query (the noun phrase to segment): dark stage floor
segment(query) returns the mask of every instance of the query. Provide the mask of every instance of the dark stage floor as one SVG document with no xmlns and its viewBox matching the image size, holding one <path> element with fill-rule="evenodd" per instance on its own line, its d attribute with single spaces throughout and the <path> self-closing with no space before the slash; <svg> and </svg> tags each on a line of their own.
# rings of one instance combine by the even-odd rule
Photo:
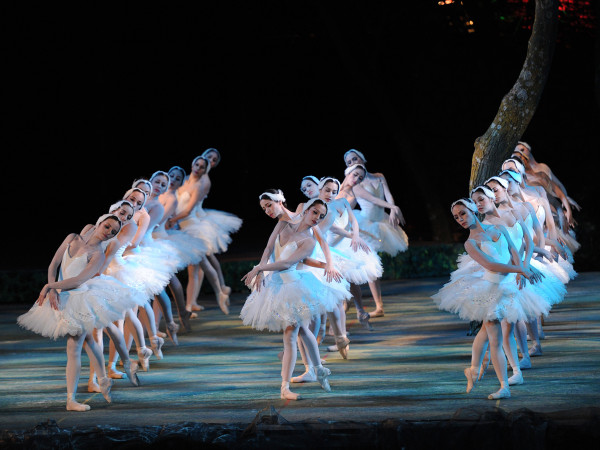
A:
<svg viewBox="0 0 600 450">
<path fill-rule="evenodd" d="M 448 313 L 440 312 L 429 297 L 448 279 L 415 279 L 383 283 L 386 317 L 373 319 L 374 331 L 366 331 L 356 321 L 354 307 L 349 311 L 348 326 L 351 341 L 349 359 L 344 361 L 338 353 L 327 353 L 324 344 L 321 349 L 331 371 L 332 393 L 324 393 L 316 383 L 292 386 L 304 398 L 296 403 L 279 400 L 281 334 L 254 331 L 241 325 L 238 315 L 246 296 L 239 294 L 232 297 L 232 310 L 230 316 L 224 316 L 209 297 L 200 300 L 207 307 L 193 323 L 194 332 L 180 336 L 180 345 L 165 344 L 163 361 L 151 360 L 150 372 L 140 374 L 143 386 L 136 389 L 125 380 L 117 380 L 113 388 L 113 403 L 108 405 L 100 394 L 87 394 L 88 361 L 84 354 L 78 400 L 91 404 L 91 412 L 79 413 L 65 411 L 65 342 L 47 340 L 17 327 L 15 318 L 27 308 L 13 305 L 3 306 L 0 318 L 0 429 L 4 430 L 2 444 L 22 442 L 23 431 L 29 430 L 27 435 L 60 435 L 60 431 L 101 426 L 105 437 L 112 427 L 159 436 L 167 430 L 185 430 L 184 436 L 198 436 L 210 429 L 217 434 L 208 441 L 225 444 L 237 441 L 245 428 L 257 418 L 263 436 L 294 429 L 305 437 L 338 427 L 338 435 L 356 436 L 352 442 L 357 445 L 377 428 L 381 431 L 373 439 L 381 441 L 384 429 L 398 430 L 398 426 L 426 429 L 437 424 L 509 423 L 522 416 L 541 423 L 545 420 L 594 422 L 599 425 L 600 387 L 600 273 L 583 273 L 569 285 L 567 299 L 553 310 L 545 322 L 546 339 L 542 341 L 544 355 L 533 359 L 533 369 L 524 372 L 525 384 L 512 388 L 512 398 L 500 401 L 487 401 L 487 395 L 499 387 L 492 368 L 470 394 L 466 394 L 463 370 L 469 363 L 472 337 L 467 336 L 468 324 Z M 33 427 L 49 419 L 55 422 L 34 432 Z M 300 374 L 304 368 L 299 361 L 295 374 Z M 372 309 L 370 296 L 365 303 Z M 274 425 L 288 420 L 288 425 Z"/>
</svg>

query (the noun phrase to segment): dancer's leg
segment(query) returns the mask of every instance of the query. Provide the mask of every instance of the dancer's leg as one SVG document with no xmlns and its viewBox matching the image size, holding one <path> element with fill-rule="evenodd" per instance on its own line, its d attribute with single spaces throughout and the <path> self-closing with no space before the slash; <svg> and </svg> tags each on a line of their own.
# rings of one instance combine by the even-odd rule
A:
<svg viewBox="0 0 600 450">
<path fill-rule="evenodd" d="M 522 358 L 519 362 L 520 369 L 523 370 L 532 368 L 530 356 L 528 351 L 527 334 L 527 327 L 525 321 L 519 320 L 516 325 L 515 330 L 515 337 L 517 341 L 518 346 L 521 350 Z"/>
<path fill-rule="evenodd" d="M 477 379 L 478 379 L 480 370 L 484 356 L 487 350 L 488 336 L 484 326 L 483 325 L 474 339 L 472 346 L 472 353 L 471 366 L 463 371 L 467 379 L 467 385 L 466 392 L 469 393 L 472 389 Z"/>
<path fill-rule="evenodd" d="M 204 271 L 206 277 L 211 285 L 216 296 L 217 302 L 220 308 L 225 314 L 229 314 L 228 304 L 229 296 L 222 291 L 220 281 L 217 273 L 213 267 L 206 258 L 200 262 L 200 266 Z"/>
<path fill-rule="evenodd" d="M 231 293 L 231 288 L 226 285 L 224 279 L 222 269 L 220 263 L 214 254 L 206 256 L 213 268 L 217 274 L 222 291 L 228 295 Z"/>
<path fill-rule="evenodd" d="M 306 350 L 302 340 L 298 335 L 297 341 L 297 345 L 299 353 L 300 351 L 301 358 L 305 368 L 305 372 L 300 376 L 291 378 L 291 382 L 293 383 L 312 382 L 317 381 L 316 375 L 314 371 L 314 368 L 311 364 L 306 354 Z M 316 333 L 320 332 L 321 326 L 321 316 L 319 315 L 309 324 L 309 329 L 316 337 Z"/>
<path fill-rule="evenodd" d="M 300 396 L 294 393 L 289 390 L 289 385 L 293 372 L 297 356 L 297 341 L 299 328 L 291 326 L 284 329 L 283 338 L 284 351 L 282 361 L 282 368 L 281 375 L 282 379 L 281 390 L 281 398 L 293 400 L 297 400 Z"/>
<path fill-rule="evenodd" d="M 154 320 L 154 316 L 152 308 L 149 302 L 145 302 L 143 306 L 144 307 L 139 309 L 139 314 L 138 316 L 146 331 L 150 340 L 152 350 L 158 359 L 162 359 L 163 355 L 161 349 L 164 340 L 157 335 L 157 331 L 156 326 Z"/>
<path fill-rule="evenodd" d="M 73 411 L 86 411 L 90 409 L 90 406 L 78 403 L 75 399 L 81 368 L 81 353 L 83 344 L 85 340 L 85 335 L 81 335 L 79 336 L 68 336 L 67 341 L 67 346 L 66 350 L 67 354 L 66 375 L 67 393 L 67 402 L 66 409 Z"/>
<path fill-rule="evenodd" d="M 164 289 L 159 295 L 155 297 L 155 301 L 157 300 L 163 313 L 165 317 L 167 333 L 168 335 L 175 345 L 178 345 L 177 330 L 178 332 L 179 326 L 174 322 L 173 318 L 171 306 L 171 300 Z"/>
<path fill-rule="evenodd" d="M 100 387 L 97 383 L 97 374 L 93 367 L 90 366 L 88 384 L 88 392 L 101 392 Z M 91 334 L 96 342 L 98 343 L 101 352 L 105 351 L 104 350 L 103 334 L 103 329 L 94 329 Z M 90 351 L 88 346 L 84 346 L 85 350 L 89 358 L 91 362 L 94 355 L 90 355 Z"/>
<path fill-rule="evenodd" d="M 128 352 L 131 345 L 131 341 L 135 339 L 139 362 L 141 363 L 143 370 L 148 371 L 149 369 L 149 359 L 152 354 L 152 350 L 146 347 L 145 342 L 143 327 L 133 309 L 131 309 L 126 311 L 126 317 L 124 325 L 126 345 L 126 349 Z"/>
<path fill-rule="evenodd" d="M 184 327 L 186 332 L 191 332 L 192 330 L 190 320 L 191 313 L 186 310 L 186 303 L 183 288 L 180 281 L 176 275 L 173 276 L 169 284 L 169 288 L 176 305 L 178 312 L 180 323 Z"/>
<path fill-rule="evenodd" d="M 341 304 L 341 308 L 336 306 L 333 311 L 327 313 L 335 338 L 336 345 L 334 351 L 338 351 L 344 359 L 347 359 L 349 339 L 347 337 L 344 330 L 344 324 L 342 324 L 341 317 L 343 313 L 345 318 L 345 312 Z"/>
<path fill-rule="evenodd" d="M 490 399 L 506 398 L 510 397 L 510 392 L 508 382 L 506 359 L 502 346 L 502 327 L 498 321 L 485 321 L 485 326 L 488 336 L 492 363 L 498 379 L 501 385 L 501 389 L 487 397 Z"/>
<path fill-rule="evenodd" d="M 537 318 L 527 322 L 527 328 L 530 337 L 534 345 L 529 349 L 528 354 L 531 356 L 538 356 L 542 355 L 542 350 L 538 328 L 538 320 Z"/>
<path fill-rule="evenodd" d="M 369 286 L 376 306 L 376 309 L 372 312 L 370 314 L 371 317 L 380 317 L 384 315 L 383 302 L 381 292 L 381 283 L 379 278 L 377 280 L 369 282 Z"/>
<path fill-rule="evenodd" d="M 523 380 L 518 357 L 517 345 L 514 332 L 515 328 L 515 323 L 508 323 L 505 319 L 501 322 L 503 341 L 503 347 L 504 351 L 513 371 L 513 375 L 508 380 L 510 385 L 522 384 Z"/>
<path fill-rule="evenodd" d="M 136 373 L 137 369 L 137 364 L 133 364 L 130 360 L 124 337 L 120 329 L 111 322 L 105 329 L 106 333 L 109 335 L 111 342 L 122 359 L 125 373 L 132 384 L 136 386 L 138 385 L 138 381 Z M 109 366 L 109 375 L 113 367 Z M 116 378 L 118 377 L 112 376 L 110 378 Z M 119 376 L 118 378 L 123 378 L 123 376 Z M 115 368 L 113 372 L 117 372 Z"/>
<path fill-rule="evenodd" d="M 200 290 L 200 286 L 199 271 L 200 269 L 199 265 L 188 265 L 188 281 L 186 289 L 186 309 L 190 312 L 195 309 L 199 309 L 199 305 L 197 304 L 197 300 Z"/>
<path fill-rule="evenodd" d="M 325 391 L 329 392 L 331 389 L 327 378 L 331 373 L 329 369 L 322 366 L 317 341 L 312 332 L 305 325 L 301 325 L 299 331 L 299 335 L 302 339 L 305 349 L 307 357 L 312 365 L 315 369 L 317 380 Z"/>
<path fill-rule="evenodd" d="M 350 287 L 350 291 L 353 297 L 354 302 L 357 313 L 357 318 L 359 322 L 368 329 L 372 331 L 372 327 L 369 322 L 370 317 L 369 313 L 366 312 L 362 303 L 362 292 L 360 286 L 351 282 Z"/>
</svg>

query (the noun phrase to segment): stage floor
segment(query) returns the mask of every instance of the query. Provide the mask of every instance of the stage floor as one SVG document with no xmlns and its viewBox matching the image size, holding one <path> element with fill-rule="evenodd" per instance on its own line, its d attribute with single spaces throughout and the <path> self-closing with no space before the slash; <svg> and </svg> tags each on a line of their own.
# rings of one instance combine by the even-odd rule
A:
<svg viewBox="0 0 600 450">
<path fill-rule="evenodd" d="M 78 400 L 91 404 L 92 410 L 84 413 L 66 412 L 65 407 L 65 340 L 52 341 L 23 330 L 16 325 L 16 317 L 27 309 L 23 306 L 5 305 L 0 308 L 0 430 L 25 430 L 51 418 L 62 428 L 95 426 L 145 426 L 184 422 L 225 423 L 251 423 L 259 411 L 273 407 L 290 422 L 322 420 L 374 422 L 387 419 L 426 420 L 448 420 L 459 410 L 482 411 L 498 407 L 507 412 L 525 408 L 538 412 L 548 413 L 600 405 L 600 273 L 583 273 L 568 285 L 568 297 L 546 318 L 543 356 L 532 358 L 533 370 L 524 371 L 525 385 L 512 387 L 512 398 L 500 401 L 487 401 L 487 395 L 499 388 L 492 366 L 470 394 L 466 394 L 463 370 L 469 363 L 472 337 L 467 336 L 469 324 L 448 313 L 438 311 L 430 297 L 448 278 L 402 280 L 382 283 L 386 317 L 372 319 L 374 331 L 366 331 L 357 323 L 354 307 L 349 310 L 348 327 L 351 341 L 349 359 L 344 361 L 338 353 L 327 353 L 323 344 L 321 350 L 332 373 L 330 379 L 332 393 L 325 393 L 317 383 L 292 385 L 293 390 L 304 397 L 298 402 L 279 400 L 281 363 L 276 356 L 282 347 L 280 334 L 255 331 L 242 325 L 238 317 L 245 298 L 241 293 L 232 296 L 231 315 L 224 316 L 209 297 L 200 298 L 206 308 L 193 323 L 194 332 L 180 336 L 179 347 L 167 342 L 163 348 L 165 358 L 159 362 L 152 357 L 150 372 L 140 372 L 142 387 L 133 387 L 125 380 L 116 380 L 113 389 L 113 404 L 107 404 L 101 395 L 87 393 L 88 360 L 84 352 Z M 363 290 L 368 311 L 373 307 L 368 288 Z M 299 359 L 295 374 L 299 375 L 304 369 Z M 324 344 L 330 345 L 333 339 L 329 336 Z"/>
</svg>

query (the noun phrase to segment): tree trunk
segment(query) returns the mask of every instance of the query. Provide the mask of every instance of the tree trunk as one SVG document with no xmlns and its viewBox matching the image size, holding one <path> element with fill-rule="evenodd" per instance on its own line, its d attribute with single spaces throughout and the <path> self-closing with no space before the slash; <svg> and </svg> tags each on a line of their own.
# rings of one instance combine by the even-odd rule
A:
<svg viewBox="0 0 600 450">
<path fill-rule="evenodd" d="M 481 184 L 490 177 L 499 174 L 502 162 L 510 156 L 515 146 L 525 131 L 537 107 L 549 74 L 556 41 L 558 10 L 558 0 L 536 0 L 535 17 L 531 36 L 529 40 L 526 58 L 518 78 L 511 90 L 503 98 L 498 111 L 492 123 L 484 135 L 477 138 L 474 144 L 475 150 L 473 155 L 470 182 L 470 189 Z"/>
</svg>

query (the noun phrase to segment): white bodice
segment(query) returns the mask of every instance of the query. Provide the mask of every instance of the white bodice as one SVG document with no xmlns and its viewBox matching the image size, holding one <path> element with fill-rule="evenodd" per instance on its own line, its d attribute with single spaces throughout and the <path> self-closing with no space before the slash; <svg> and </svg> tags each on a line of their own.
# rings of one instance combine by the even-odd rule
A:
<svg viewBox="0 0 600 450">
<path fill-rule="evenodd" d="M 86 267 L 88 262 L 87 258 L 88 254 L 87 253 L 74 257 L 70 257 L 70 245 L 69 245 L 63 255 L 61 266 L 59 273 L 59 280 L 62 280 L 72 278 L 80 274 Z"/>
<path fill-rule="evenodd" d="M 504 264 L 510 263 L 510 254 L 506 238 L 501 234 L 498 240 L 495 242 L 491 240 L 481 241 L 480 246 L 481 250 L 491 258 L 497 262 Z M 484 278 L 488 280 L 488 281 L 497 282 L 501 281 L 506 275 L 505 273 L 494 272 L 484 269 Z"/>
<path fill-rule="evenodd" d="M 367 219 L 374 222 L 382 222 L 385 218 L 385 211 L 383 207 L 374 204 L 362 198 L 357 197 L 357 201 L 360 206 L 362 216 Z M 380 181 L 375 188 L 371 183 L 362 183 L 363 188 L 373 196 L 383 200 L 385 197 L 383 187 Z"/>
</svg>

